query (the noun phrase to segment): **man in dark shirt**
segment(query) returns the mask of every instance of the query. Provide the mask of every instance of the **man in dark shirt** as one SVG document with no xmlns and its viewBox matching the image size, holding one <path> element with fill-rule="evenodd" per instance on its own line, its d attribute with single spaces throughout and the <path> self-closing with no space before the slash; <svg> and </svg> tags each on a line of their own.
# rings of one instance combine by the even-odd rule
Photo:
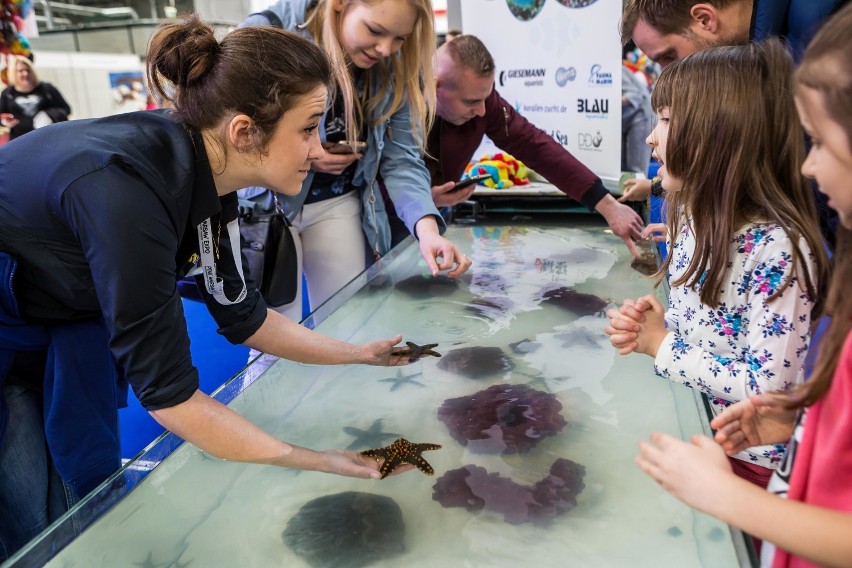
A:
<svg viewBox="0 0 852 568">
<path fill-rule="evenodd" d="M 498 146 L 526 164 L 570 197 L 591 209 L 601 213 L 615 234 L 622 238 L 633 255 L 638 255 L 633 241 L 641 239 L 642 218 L 630 208 L 617 202 L 607 191 L 599 178 L 546 133 L 515 112 L 511 104 L 502 99 L 494 87 L 495 67 L 492 56 L 479 39 L 470 35 L 463 35 L 439 47 L 436 60 L 437 94 L 437 119 L 429 135 L 427 165 L 432 175 L 432 195 L 437 206 L 452 206 L 469 198 L 476 186 L 456 191 L 452 191 L 485 134 Z"/>
</svg>

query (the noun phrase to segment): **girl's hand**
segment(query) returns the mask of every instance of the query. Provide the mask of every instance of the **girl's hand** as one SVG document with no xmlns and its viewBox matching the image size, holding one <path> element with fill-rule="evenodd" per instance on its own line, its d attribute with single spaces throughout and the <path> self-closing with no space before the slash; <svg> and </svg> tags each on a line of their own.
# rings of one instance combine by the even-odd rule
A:
<svg viewBox="0 0 852 568">
<path fill-rule="evenodd" d="M 797 409 L 787 409 L 786 404 L 790 402 L 790 396 L 786 394 L 774 393 L 754 396 L 729 406 L 711 421 L 711 427 L 717 430 L 715 440 L 728 455 L 733 455 L 749 447 L 784 442 L 791 438 L 797 413 Z"/>
<path fill-rule="evenodd" d="M 359 358 L 361 363 L 370 365 L 381 366 L 395 366 L 406 365 L 410 363 L 408 355 L 392 355 L 391 353 L 402 340 L 402 336 L 398 335 L 390 340 L 381 340 L 372 342 L 361 346 L 362 356 Z"/>
<path fill-rule="evenodd" d="M 610 336 L 610 342 L 618 351 L 622 355 L 626 355 L 635 351 L 638 346 L 637 340 L 638 334 L 641 329 L 640 323 L 646 321 L 639 310 L 635 310 L 635 302 L 631 299 L 625 299 L 624 303 L 620 309 L 608 309 L 606 314 L 610 319 L 610 325 L 605 328 L 605 333 Z"/>
<path fill-rule="evenodd" d="M 652 433 L 648 441 L 640 440 L 640 453 L 635 460 L 642 471 L 651 477 L 667 491 L 691 507 L 707 512 L 723 498 L 726 491 L 725 482 L 735 478 L 722 448 L 706 436 L 693 436 L 690 444 L 663 433 Z"/>
<path fill-rule="evenodd" d="M 665 242 L 668 232 L 667 224 L 661 223 L 652 223 L 645 227 L 642 232 L 642 237 L 650 240 L 654 242 Z"/>
<path fill-rule="evenodd" d="M 634 178 L 625 181 L 623 195 L 617 200 L 623 203 L 627 201 L 644 201 L 650 196 L 652 183 L 650 179 L 641 179 Z"/>
<path fill-rule="evenodd" d="M 421 254 L 428 264 L 431 273 L 434 277 L 442 270 L 451 270 L 446 274 L 451 277 L 459 276 L 468 270 L 472 264 L 472 260 L 461 252 L 457 246 L 439 234 L 437 223 L 431 215 L 422 218 L 415 224 L 415 230 L 419 243 Z"/>
<path fill-rule="evenodd" d="M 665 323 L 665 309 L 655 296 L 647 295 L 636 301 L 635 306 L 624 308 L 629 314 L 634 310 L 640 314 L 644 321 L 640 323 L 640 330 L 638 334 L 636 351 L 655 357 L 661 344 L 668 333 Z"/>
<path fill-rule="evenodd" d="M 320 452 L 323 463 L 321 471 L 351 477 L 370 479 L 380 479 L 381 475 L 379 471 L 382 463 L 374 458 L 363 455 L 357 452 L 345 450 L 326 450 Z M 395 475 L 413 469 L 413 465 L 405 464 L 395 468 L 391 475 Z"/>
<path fill-rule="evenodd" d="M 362 157 L 362 153 L 340 154 L 326 152 L 324 157 L 314 160 L 311 164 L 311 169 L 321 172 L 337 175 L 341 174 L 354 162 Z"/>
</svg>

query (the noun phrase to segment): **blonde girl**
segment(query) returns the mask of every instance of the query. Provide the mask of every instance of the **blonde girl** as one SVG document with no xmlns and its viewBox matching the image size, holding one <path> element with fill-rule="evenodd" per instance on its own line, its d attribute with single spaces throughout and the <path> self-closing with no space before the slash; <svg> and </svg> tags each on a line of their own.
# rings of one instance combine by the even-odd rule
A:
<svg viewBox="0 0 852 568">
<path fill-rule="evenodd" d="M 311 307 L 316 307 L 390 248 L 391 234 L 386 207 L 392 206 L 411 233 L 418 239 L 421 253 L 433 274 L 450 268 L 449 276 L 458 276 L 469 268 L 471 262 L 451 243 L 439 235 L 446 227 L 432 201 L 429 175 L 423 161 L 424 137 L 434 118 L 435 82 L 432 68 L 435 46 L 432 6 L 428 0 L 281 0 L 266 11 L 250 16 L 243 25 L 274 25 L 301 32 L 323 47 L 332 62 L 335 80 L 329 109 L 320 124 L 320 134 L 328 153 L 313 164 L 299 196 L 281 200 L 296 229 L 300 264 L 307 278 Z M 278 308 L 291 318 L 301 319 L 301 287 L 295 302 Z M 241 194 L 256 200 L 270 199 L 269 192 L 256 187 Z"/>
</svg>

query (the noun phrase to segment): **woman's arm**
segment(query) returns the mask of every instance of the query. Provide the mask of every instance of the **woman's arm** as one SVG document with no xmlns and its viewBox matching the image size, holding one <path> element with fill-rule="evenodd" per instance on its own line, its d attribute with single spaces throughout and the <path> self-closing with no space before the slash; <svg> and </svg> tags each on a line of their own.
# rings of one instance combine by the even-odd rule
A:
<svg viewBox="0 0 852 568">
<path fill-rule="evenodd" d="M 302 363 L 315 364 L 353 364 L 358 363 L 374 365 L 393 365 L 406 364 L 408 360 L 406 356 L 391 355 L 394 346 L 402 340 L 401 335 L 387 340 L 381 340 L 363 345 L 355 345 L 326 336 L 307 328 L 268 308 L 266 318 L 261 326 L 244 344 L 259 351 Z"/>
<path fill-rule="evenodd" d="M 437 274 L 439 270 L 455 269 L 448 273 L 451 277 L 460 275 L 470 268 L 471 260 L 462 253 L 455 244 L 440 235 L 447 226 L 436 208 L 432 197 L 430 176 L 420 153 L 420 149 L 410 123 L 410 107 L 406 100 L 390 118 L 384 139 L 384 147 L 380 164 L 380 171 L 383 181 L 399 217 L 418 240 L 422 256 L 428 264 L 433 275 Z"/>
<path fill-rule="evenodd" d="M 149 411 L 153 418 L 162 426 L 211 455 L 230 461 L 247 462 L 323 472 L 362 478 L 379 478 L 379 462 L 352 451 L 339 450 L 315 451 L 286 443 L 271 436 L 241 416 L 197 390 L 188 400 L 175 406 Z"/>
<path fill-rule="evenodd" d="M 382 142 L 383 146 L 379 166 L 379 173 L 396 210 L 398 215 L 412 234 L 419 237 L 416 233 L 416 223 L 424 217 L 434 216 L 440 232 L 444 231 L 446 226 L 435 205 L 431 193 L 431 180 L 417 141 L 419 136 L 411 129 L 409 104 L 406 99 L 390 117 Z M 368 184 L 373 172 L 365 172 Z"/>
<path fill-rule="evenodd" d="M 674 496 L 689 505 L 803 558 L 824 566 L 848 566 L 852 553 L 852 514 L 805 504 L 776 496 L 737 476 L 731 470 L 722 448 L 705 436 L 696 436 L 688 443 L 664 434 L 652 433 L 649 441 L 640 441 L 640 453 L 636 461 L 640 468 Z"/>
<path fill-rule="evenodd" d="M 54 123 L 68 120 L 71 113 L 71 108 L 59 91 L 52 84 L 46 83 L 41 83 L 45 86 L 46 103 L 43 109 L 53 121 Z"/>
</svg>

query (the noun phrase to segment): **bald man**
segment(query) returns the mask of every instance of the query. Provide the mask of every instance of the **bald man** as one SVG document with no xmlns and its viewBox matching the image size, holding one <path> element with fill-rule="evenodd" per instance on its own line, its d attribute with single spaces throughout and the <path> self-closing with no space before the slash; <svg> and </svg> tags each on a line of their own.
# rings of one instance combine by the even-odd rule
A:
<svg viewBox="0 0 852 568">
<path fill-rule="evenodd" d="M 565 194 L 603 216 L 615 234 L 622 238 L 633 255 L 638 255 L 634 242 L 640 238 L 643 225 L 641 217 L 629 207 L 617 202 L 608 192 L 599 178 L 546 133 L 515 112 L 512 105 L 500 97 L 495 88 L 495 65 L 491 55 L 479 39 L 470 35 L 462 35 L 438 48 L 436 65 L 437 91 L 437 118 L 428 138 L 427 165 L 432 175 L 432 195 L 437 206 L 451 206 L 469 199 L 476 185 L 453 192 L 454 186 L 486 134 L 501 149 L 509 153 L 543 176 Z"/>
</svg>

